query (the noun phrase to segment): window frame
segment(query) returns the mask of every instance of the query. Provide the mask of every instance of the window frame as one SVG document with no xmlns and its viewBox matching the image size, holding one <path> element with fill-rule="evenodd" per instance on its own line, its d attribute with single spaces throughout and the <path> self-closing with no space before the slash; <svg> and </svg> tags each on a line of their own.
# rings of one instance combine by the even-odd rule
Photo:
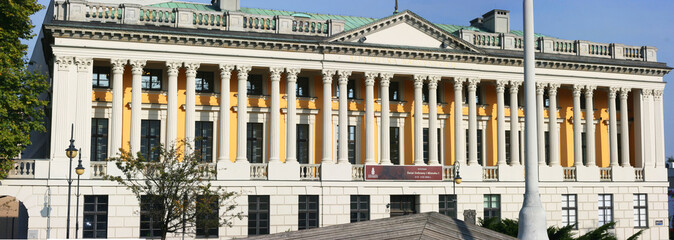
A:
<svg viewBox="0 0 674 240">
<path fill-rule="evenodd" d="M 598 222 L 599 226 L 601 226 L 614 220 L 613 209 L 614 204 L 613 203 L 613 194 L 599 194 L 598 197 Z M 607 205 L 608 202 L 608 207 Z"/>
<path fill-rule="evenodd" d="M 111 77 L 111 69 L 110 67 L 102 66 L 95 66 L 93 67 L 92 76 L 92 88 L 103 89 L 110 89 L 112 84 Z M 100 86 L 101 80 L 101 75 L 103 75 L 107 76 L 107 86 Z"/>
<path fill-rule="evenodd" d="M 442 195 L 442 194 L 437 196 L 439 196 L 439 210 L 438 212 L 442 214 L 453 218 L 457 218 L 458 210 L 457 205 L 458 207 L 457 195 L 455 194 L 446 194 Z"/>
<path fill-rule="evenodd" d="M 83 212 L 83 216 L 82 233 L 83 238 L 103 238 L 107 239 L 108 225 L 108 213 L 109 195 L 84 195 Z M 93 224 L 90 224 L 91 228 L 89 230 L 87 223 L 87 217 L 92 217 Z M 104 225 L 103 229 L 99 229 L 99 225 L 102 223 Z M 103 203 L 105 205 L 104 210 L 100 209 Z M 92 206 L 93 210 L 88 210 L 88 206 Z M 101 221 L 100 216 L 104 216 L 104 221 Z M 97 234 L 101 232 L 103 232 L 102 237 Z M 105 201 L 100 201 L 98 200 L 105 199 Z M 93 235 L 88 235 L 90 233 Z"/>
<path fill-rule="evenodd" d="M 248 228 L 247 226 L 249 236 L 258 235 L 265 235 L 270 233 L 270 195 L 249 195 L 248 198 Z M 251 227 L 251 222 L 255 224 Z M 251 220 L 254 219 L 254 221 Z"/>
<path fill-rule="evenodd" d="M 256 122 L 247 122 L 247 145 L 246 156 L 250 163 L 264 163 L 264 124 Z M 259 131 L 259 136 L 250 136 L 253 134 L 258 133 L 254 131 Z M 259 155 L 255 154 L 259 151 Z"/>
<path fill-rule="evenodd" d="M 418 195 L 390 195 L 390 217 L 402 216 L 406 215 L 415 214 L 419 212 L 417 205 L 418 203 Z M 395 207 L 398 206 L 398 208 Z"/>
<path fill-rule="evenodd" d="M 483 215 L 484 219 L 490 218 L 494 217 L 501 218 L 501 195 L 499 194 L 484 194 L 483 197 L 484 202 L 483 205 Z"/>
<path fill-rule="evenodd" d="M 400 159 L 401 161 L 400 152 L 400 127 L 390 127 L 390 133 L 389 137 L 390 147 L 390 160 L 393 165 L 400 165 Z"/>
<path fill-rule="evenodd" d="M 634 219 L 633 218 L 634 228 L 649 228 L 648 213 L 648 196 L 647 194 L 639 193 L 638 193 L 633 194 L 634 215 L 633 213 Z M 642 196 L 643 198 L 644 205 L 639 204 L 642 200 Z M 640 223 L 644 223 L 643 225 Z"/>
<path fill-rule="evenodd" d="M 215 85 L 215 76 L 214 72 L 206 71 L 197 71 L 195 79 L 195 91 L 198 93 L 213 93 L 214 91 Z M 204 89 L 204 86 L 206 86 L 206 89 Z"/>
<path fill-rule="evenodd" d="M 297 161 L 301 164 L 309 164 L 310 156 L 309 158 L 310 152 L 310 124 L 303 124 L 299 123 L 301 124 L 296 124 L 296 155 Z"/>
<path fill-rule="evenodd" d="M 198 161 L 202 163 L 209 163 L 213 162 L 213 145 L 214 141 L 213 137 L 214 131 L 213 121 L 195 121 L 195 131 L 194 148 L 195 152 L 200 154 Z M 204 149 L 206 150 L 204 154 Z"/>
<path fill-rule="evenodd" d="M 139 224 L 140 229 L 139 233 L 141 238 L 161 238 L 161 227 L 159 226 L 159 222 L 154 220 L 160 213 L 164 208 L 161 196 L 151 195 L 142 195 L 140 203 L 140 226 Z M 144 230 L 143 226 L 145 222 L 149 228 L 145 229 Z M 144 231 L 150 234 L 143 236 Z M 144 214 L 147 220 L 143 220 L 144 218 Z"/>
<path fill-rule="evenodd" d="M 94 162 L 98 162 L 105 161 L 108 156 L 108 146 L 109 120 L 106 118 L 92 118 L 91 139 L 91 147 L 90 160 Z M 102 123 L 104 124 L 104 132 L 98 127 L 103 126 L 103 125 L 99 125 Z M 99 159 L 99 155 L 103 155 L 103 159 Z"/>
<path fill-rule="evenodd" d="M 296 97 L 311 97 L 311 91 L 309 77 L 298 77 L 296 83 Z"/>
<path fill-rule="evenodd" d="M 352 223 L 357 222 L 366 221 L 370 220 L 370 195 L 350 195 L 350 222 Z M 354 216 L 355 213 L 355 218 Z"/>
<path fill-rule="evenodd" d="M 564 226 L 575 225 L 573 229 L 578 229 L 578 201 L 577 194 L 562 194 L 562 225 Z M 571 207 L 570 203 L 574 203 Z"/>
<path fill-rule="evenodd" d="M 141 78 L 141 86 L 142 90 L 153 91 L 161 91 L 163 88 L 163 70 L 161 69 L 144 69 Z M 159 87 L 154 87 L 154 83 L 158 83 Z M 146 82 L 148 85 L 146 88 L 144 85 Z M 148 77 L 147 79 L 145 78 Z"/>
<path fill-rule="evenodd" d="M 429 164 L 428 163 L 430 159 L 430 145 L 429 132 L 429 128 L 423 128 L 422 133 L 422 138 L 423 152 L 422 156 L 425 164 Z M 440 140 L 441 138 L 441 128 L 436 128 L 438 133 L 437 137 L 438 151 L 438 160 L 440 163 L 441 154 L 442 148 L 441 150 L 442 145 Z"/>
<path fill-rule="evenodd" d="M 261 74 L 249 74 L 247 79 L 246 81 L 247 85 L 246 90 L 247 88 L 247 95 L 250 96 L 263 96 L 264 94 L 264 76 Z M 256 88 L 254 87 L 259 86 Z"/>
<path fill-rule="evenodd" d="M 402 90 L 400 87 L 401 82 L 397 81 L 391 81 L 389 85 L 389 101 L 402 101 Z M 397 91 L 397 95 L 396 93 Z"/>
<path fill-rule="evenodd" d="M 157 147 L 159 147 L 161 143 L 161 120 L 141 119 L 141 148 L 140 152 L 144 155 L 146 161 L 150 162 L 154 162 L 159 161 L 159 153 Z M 152 135 L 152 128 L 156 126 L 156 135 Z M 144 129 L 147 134 L 142 134 Z"/>
<path fill-rule="evenodd" d="M 195 229 L 195 234 L 197 238 L 210 238 L 219 236 L 219 200 L 217 195 L 211 195 L 209 196 L 201 195 L 197 197 Z M 200 204 L 208 204 L 208 208 L 207 206 L 206 209 L 198 209 L 201 207 L 206 207 Z M 204 203 L 208 197 L 213 198 Z M 215 228 L 212 225 L 212 221 L 215 221 Z M 210 225 L 212 226 L 205 226 L 201 224 Z M 206 212 L 202 212 L 205 210 Z"/>
<path fill-rule="evenodd" d="M 314 228 L 318 228 L 320 224 L 319 205 L 320 204 L 318 195 L 298 195 L 298 230 L 309 229 Z M 310 224 L 313 220 L 315 224 Z M 314 217 L 312 219 L 312 213 Z"/>
</svg>

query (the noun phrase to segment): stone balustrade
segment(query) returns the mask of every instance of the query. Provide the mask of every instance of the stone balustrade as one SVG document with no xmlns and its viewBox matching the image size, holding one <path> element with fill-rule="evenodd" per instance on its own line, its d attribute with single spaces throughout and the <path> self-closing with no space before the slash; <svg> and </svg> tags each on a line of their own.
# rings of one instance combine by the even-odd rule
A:
<svg viewBox="0 0 674 240">
<path fill-rule="evenodd" d="M 35 177 L 36 169 L 35 160 L 15 160 L 14 163 L 14 169 L 10 171 L 9 177 L 12 178 L 33 178 Z"/>
<path fill-rule="evenodd" d="M 612 181 L 613 177 L 612 170 L 612 168 L 600 168 L 600 181 Z"/>
<path fill-rule="evenodd" d="M 634 169 L 635 173 L 635 181 L 644 181 L 644 169 L 642 168 L 636 168 Z"/>
<path fill-rule="evenodd" d="M 268 165 L 265 163 L 251 163 L 250 166 L 250 179 L 253 180 L 267 180 L 268 172 L 267 174 L 268 169 Z"/>
<path fill-rule="evenodd" d="M 618 59 L 657 62 L 657 48 L 648 46 L 628 46 L 616 43 L 600 43 L 578 40 L 567 40 L 548 37 L 539 37 L 536 42 L 536 50 L 539 52 L 568 55 L 585 56 L 604 58 Z M 486 33 L 463 29 L 458 32 L 461 39 L 482 48 L 512 50 L 523 50 L 523 37 L 512 34 L 494 33 Z"/>
<path fill-rule="evenodd" d="M 498 181 L 499 177 L 499 170 L 498 166 L 486 166 L 484 167 L 483 168 L 483 181 Z"/>
<path fill-rule="evenodd" d="M 147 25 L 177 28 L 205 29 L 212 30 L 257 32 L 285 34 L 324 36 L 331 36 L 344 31 L 345 21 L 335 19 L 321 20 L 281 15 L 257 15 L 238 12 L 202 11 L 184 8 L 167 8 L 144 6 L 136 4 L 118 4 L 83 1 L 71 1 L 57 0 L 54 4 L 54 20 L 85 22 L 91 22 L 112 23 L 130 25 Z"/>
<path fill-rule="evenodd" d="M 443 180 L 447 180 L 452 181 L 454 180 L 454 166 L 443 166 L 443 169 L 442 174 Z"/>
<path fill-rule="evenodd" d="M 102 161 L 104 162 L 91 162 L 91 178 L 96 179 L 100 179 L 104 177 L 107 173 L 107 166 L 108 162 Z"/>
<path fill-rule="evenodd" d="M 361 165 L 359 164 L 357 165 L 352 165 L 352 180 L 357 181 L 361 181 L 365 179 L 365 173 L 364 175 L 365 165 Z"/>
<path fill-rule="evenodd" d="M 563 180 L 566 181 L 576 181 L 577 179 L 577 174 L 576 167 L 564 167 L 563 170 Z"/>
<path fill-rule="evenodd" d="M 319 164 L 300 164 L 300 180 L 320 180 L 320 169 L 321 165 Z"/>
</svg>

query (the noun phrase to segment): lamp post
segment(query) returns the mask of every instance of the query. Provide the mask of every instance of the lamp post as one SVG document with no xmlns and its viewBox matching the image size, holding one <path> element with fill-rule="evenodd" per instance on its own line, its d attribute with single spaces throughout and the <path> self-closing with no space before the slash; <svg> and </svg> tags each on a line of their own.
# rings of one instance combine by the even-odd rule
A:
<svg viewBox="0 0 674 240">
<path fill-rule="evenodd" d="M 85 169 L 82 165 L 82 163 L 81 154 L 79 156 L 78 162 L 78 166 L 75 168 L 77 176 L 77 180 L 76 201 L 76 223 L 75 228 L 76 226 L 75 234 L 75 238 L 79 237 L 78 236 L 79 220 L 79 205 L 80 193 L 79 189 L 80 185 L 80 176 L 84 173 Z M 80 151 L 81 152 L 81 148 Z"/>
<path fill-rule="evenodd" d="M 66 221 L 67 223 L 66 234 L 66 238 L 69 239 L 70 223 L 70 214 L 71 196 L 72 174 L 72 160 L 76 157 L 78 153 L 78 149 L 75 148 L 74 143 L 73 135 L 74 131 L 74 124 L 72 124 L 71 127 L 71 136 L 70 143 L 69 147 L 64 151 L 66 151 L 66 155 L 70 160 L 70 166 L 68 169 L 69 173 L 68 184 L 68 197 L 67 206 L 68 204 L 67 213 L 67 217 Z"/>
<path fill-rule="evenodd" d="M 459 172 L 460 165 L 459 161 L 455 161 L 454 164 L 454 169 L 453 189 L 453 193 L 456 198 L 456 184 L 461 184 L 462 180 L 462 179 Z"/>
</svg>

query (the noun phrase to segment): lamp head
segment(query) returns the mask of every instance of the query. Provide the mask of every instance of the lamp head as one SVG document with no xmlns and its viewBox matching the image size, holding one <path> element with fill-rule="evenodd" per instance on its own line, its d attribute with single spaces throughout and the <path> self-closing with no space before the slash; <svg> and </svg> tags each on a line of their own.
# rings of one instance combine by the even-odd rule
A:
<svg viewBox="0 0 674 240">
<path fill-rule="evenodd" d="M 78 151 L 71 143 L 71 145 L 70 147 L 66 149 L 66 156 L 70 158 L 76 158 L 78 155 Z"/>
<path fill-rule="evenodd" d="M 77 174 L 79 175 L 83 175 L 85 171 L 85 169 L 80 163 L 75 169 Z"/>
<path fill-rule="evenodd" d="M 461 184 L 462 180 L 462 178 L 458 175 L 457 175 L 454 180 L 456 184 Z"/>
</svg>

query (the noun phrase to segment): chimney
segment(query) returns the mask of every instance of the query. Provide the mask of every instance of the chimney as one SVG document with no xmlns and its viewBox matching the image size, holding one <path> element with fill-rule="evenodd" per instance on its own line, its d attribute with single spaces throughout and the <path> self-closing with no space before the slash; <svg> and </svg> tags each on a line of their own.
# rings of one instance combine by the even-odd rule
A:
<svg viewBox="0 0 674 240">
<path fill-rule="evenodd" d="M 483 18 L 479 17 L 477 18 L 476 18 L 470 21 L 470 26 L 478 28 L 482 28 L 483 26 Z"/>
<path fill-rule="evenodd" d="M 510 31 L 509 11 L 505 10 L 496 9 L 484 14 L 482 17 L 482 26 L 486 29 L 492 32 L 497 33 L 509 33 Z M 472 25 L 472 20 L 471 23 Z"/>
<path fill-rule="evenodd" d="M 212 4 L 213 6 L 221 11 L 239 11 L 240 9 L 240 0 L 212 0 Z"/>
</svg>

